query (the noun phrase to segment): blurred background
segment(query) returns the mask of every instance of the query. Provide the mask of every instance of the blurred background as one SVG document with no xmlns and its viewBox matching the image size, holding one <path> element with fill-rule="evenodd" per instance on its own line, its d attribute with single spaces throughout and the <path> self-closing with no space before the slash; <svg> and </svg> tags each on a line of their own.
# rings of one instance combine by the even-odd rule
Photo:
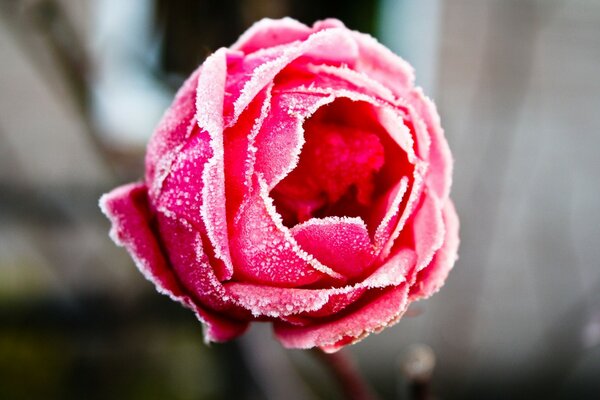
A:
<svg viewBox="0 0 600 400">
<path fill-rule="evenodd" d="M 438 399 L 600 399 L 600 63 L 600 1 L 590 0 L 227 0 L 0 0 L 0 399 L 340 399 L 322 367 L 302 351 L 285 351 L 272 339 L 268 326 L 257 326 L 237 342 L 207 347 L 202 342 L 201 326 L 192 314 L 158 293 L 143 279 L 124 250 L 114 246 L 107 236 L 109 225 L 96 206 L 99 195 L 117 185 L 141 178 L 145 143 L 181 81 L 217 47 L 230 45 L 250 24 L 263 17 L 291 16 L 309 24 L 320 18 L 337 17 L 354 29 L 369 32 L 416 67 L 417 81 L 437 103 L 456 162 L 452 194 L 461 218 L 461 256 L 444 289 L 430 299 L 414 304 L 399 324 L 348 349 L 383 399 L 409 398 L 402 366 L 416 343 L 429 346 L 437 357 L 431 388 Z"/>
</svg>

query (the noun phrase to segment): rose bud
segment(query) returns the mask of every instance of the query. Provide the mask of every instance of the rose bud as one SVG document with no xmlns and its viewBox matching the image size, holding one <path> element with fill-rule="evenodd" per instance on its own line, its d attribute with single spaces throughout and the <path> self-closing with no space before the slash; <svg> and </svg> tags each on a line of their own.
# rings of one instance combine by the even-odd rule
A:
<svg viewBox="0 0 600 400">
<path fill-rule="evenodd" d="M 117 188 L 100 199 L 101 207 L 112 223 L 111 238 L 128 250 L 141 272 L 163 293 L 192 309 L 204 325 L 205 341 L 226 341 L 241 335 L 252 321 L 272 322 L 276 337 L 286 348 L 319 348 L 331 352 L 397 322 L 412 301 L 430 296 L 440 288 L 457 258 L 458 219 L 449 196 L 452 161 L 435 106 L 415 85 L 412 67 L 368 35 L 349 30 L 338 20 L 325 20 L 308 27 L 290 18 L 279 20 L 261 20 L 244 33 L 232 47 L 218 49 L 185 81 L 147 146 L 145 180 Z"/>
</svg>

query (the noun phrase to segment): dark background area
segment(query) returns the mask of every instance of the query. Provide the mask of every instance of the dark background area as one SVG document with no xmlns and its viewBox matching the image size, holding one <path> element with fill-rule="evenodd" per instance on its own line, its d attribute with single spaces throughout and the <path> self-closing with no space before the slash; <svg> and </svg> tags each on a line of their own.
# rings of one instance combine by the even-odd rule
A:
<svg viewBox="0 0 600 400">
<path fill-rule="evenodd" d="M 237 342 L 204 346 L 200 324 L 191 313 L 158 293 L 143 279 L 124 250 L 115 247 L 107 235 L 109 225 L 96 206 L 99 195 L 117 185 L 141 178 L 145 142 L 182 80 L 214 49 L 232 44 L 247 27 L 262 17 L 290 16 L 306 23 L 335 16 L 354 29 L 369 32 L 417 67 L 417 81 L 436 102 L 456 161 L 452 195 L 461 218 L 461 257 L 443 289 L 430 299 L 414 304 L 399 324 L 348 349 L 384 399 L 409 398 L 401 367 L 413 344 L 429 345 L 437 358 L 431 388 L 439 399 L 600 399 L 600 181 L 600 78 L 600 3 L 592 0 L 382 0 L 378 1 L 252 0 L 240 1 L 92 0 L 0 0 L 0 399 L 272 399 L 339 398 L 325 370 L 304 351 L 284 351 L 264 325 L 256 326 Z"/>
</svg>

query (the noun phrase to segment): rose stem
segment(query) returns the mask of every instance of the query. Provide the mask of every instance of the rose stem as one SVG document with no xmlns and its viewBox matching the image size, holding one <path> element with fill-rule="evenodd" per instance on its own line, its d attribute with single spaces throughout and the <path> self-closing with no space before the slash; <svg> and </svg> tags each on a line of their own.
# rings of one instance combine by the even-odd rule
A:
<svg viewBox="0 0 600 400">
<path fill-rule="evenodd" d="M 345 352 L 339 351 L 335 353 L 328 354 L 319 349 L 310 350 L 329 370 L 333 374 L 345 396 L 349 400 L 376 400 L 377 398 L 373 391 L 361 375 L 352 359 Z"/>
</svg>

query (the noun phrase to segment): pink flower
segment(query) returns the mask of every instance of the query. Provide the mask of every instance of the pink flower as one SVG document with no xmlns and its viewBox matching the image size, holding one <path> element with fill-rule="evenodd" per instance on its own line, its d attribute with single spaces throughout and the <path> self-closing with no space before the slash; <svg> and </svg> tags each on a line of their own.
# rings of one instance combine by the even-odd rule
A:
<svg viewBox="0 0 600 400">
<path fill-rule="evenodd" d="M 116 243 L 125 246 L 144 275 L 162 292 L 192 309 L 204 324 L 206 341 L 226 341 L 242 334 L 251 321 L 272 321 L 275 334 L 285 347 L 300 348 L 318 347 L 331 352 L 397 322 L 412 301 L 429 296 L 441 287 L 456 258 L 458 243 L 458 220 L 449 197 L 452 162 L 435 107 L 413 84 L 413 69 L 370 36 L 349 30 L 338 20 L 319 21 L 311 28 L 290 19 L 262 20 L 249 29 L 231 48 L 218 49 L 182 86 L 147 147 L 145 181 L 122 186 L 103 196 L 100 205 L 113 224 L 111 234 Z"/>
</svg>

